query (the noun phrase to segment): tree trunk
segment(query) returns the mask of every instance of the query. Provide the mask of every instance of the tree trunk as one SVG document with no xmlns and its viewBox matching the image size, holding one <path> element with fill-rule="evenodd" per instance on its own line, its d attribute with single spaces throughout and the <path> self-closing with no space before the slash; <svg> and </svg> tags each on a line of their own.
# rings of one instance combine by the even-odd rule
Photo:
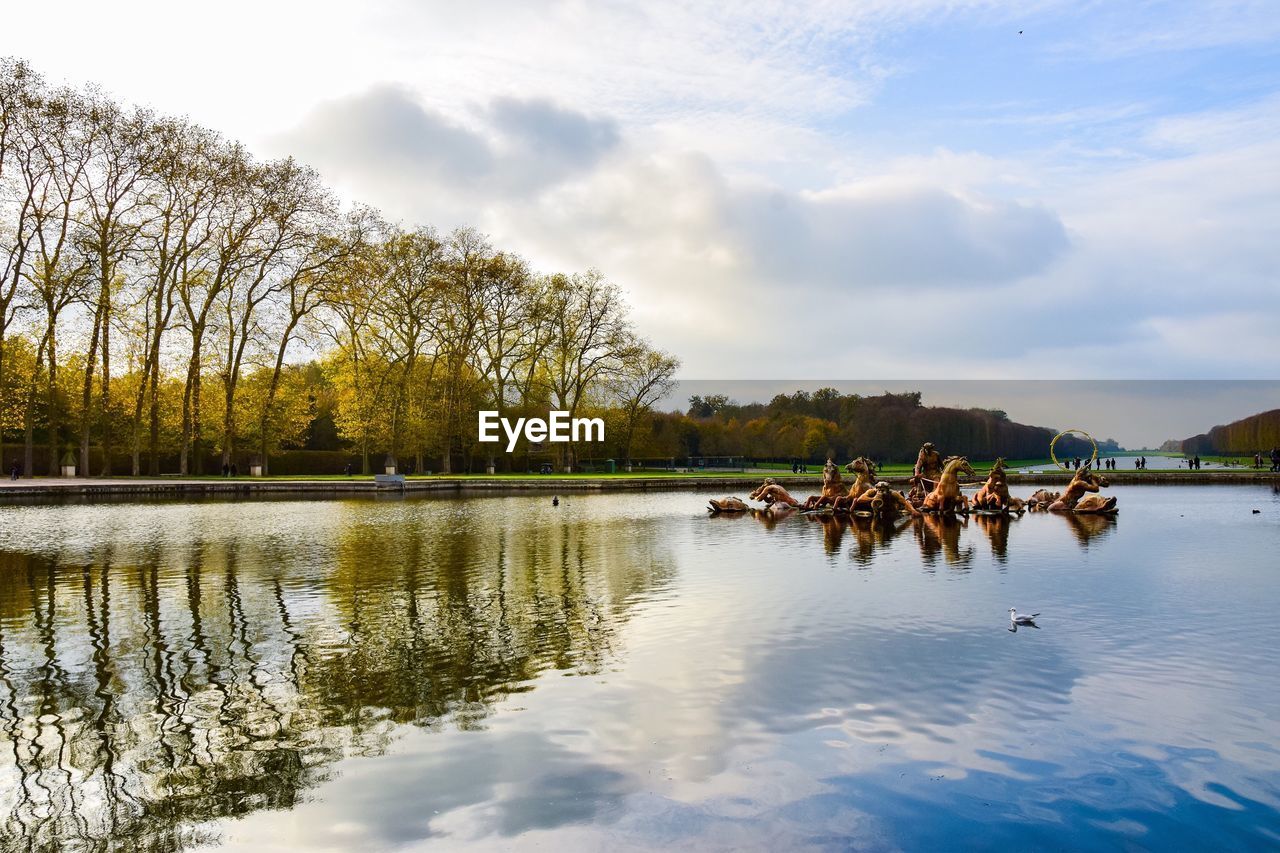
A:
<svg viewBox="0 0 1280 853">
<path fill-rule="evenodd" d="M 90 469 L 89 453 L 92 418 L 92 396 L 94 375 L 96 371 L 97 354 L 105 294 L 100 294 L 88 350 L 86 357 L 82 393 L 82 401 L 79 473 L 83 476 L 88 476 Z"/>
<path fill-rule="evenodd" d="M 159 366 L 158 360 L 150 376 L 149 391 L 149 458 L 148 469 L 150 476 L 158 476 L 160 472 L 159 458 Z"/>
<path fill-rule="evenodd" d="M 201 409 L 201 394 L 202 390 L 201 365 L 197 363 L 195 372 L 192 378 L 192 426 L 191 451 L 194 457 L 193 464 L 195 476 L 203 475 L 204 471 L 203 462 L 203 443 Z"/>
<path fill-rule="evenodd" d="M 110 306 L 102 317 L 101 344 L 102 375 L 101 406 L 102 415 L 101 436 L 101 444 L 103 456 L 101 475 L 105 477 L 111 475 L 111 457 L 113 436 L 110 405 L 111 401 L 110 390 L 111 386 L 109 338 L 110 328 Z"/>
<path fill-rule="evenodd" d="M 224 397 L 225 403 L 223 429 L 223 443 L 222 460 L 224 465 L 231 465 L 234 452 L 234 388 L 229 379 L 224 378 Z"/>
<path fill-rule="evenodd" d="M 193 401 L 200 368 L 200 345 L 203 330 L 198 327 L 192 330 L 192 352 L 189 359 L 187 376 L 184 385 L 180 449 L 179 454 L 179 474 L 184 475 L 189 474 L 189 455 L 192 449 L 194 417 Z"/>
<path fill-rule="evenodd" d="M 34 406 L 37 390 L 34 377 L 28 395 L 28 403 L 24 412 L 24 452 L 23 473 L 24 477 L 29 479 L 34 477 Z"/>
<path fill-rule="evenodd" d="M 60 472 L 59 467 L 60 427 L 58 421 L 57 402 L 57 379 L 56 338 L 51 330 L 48 339 L 48 352 L 49 356 L 48 377 L 48 403 L 47 424 L 49 451 L 49 476 L 58 476 Z"/>
</svg>

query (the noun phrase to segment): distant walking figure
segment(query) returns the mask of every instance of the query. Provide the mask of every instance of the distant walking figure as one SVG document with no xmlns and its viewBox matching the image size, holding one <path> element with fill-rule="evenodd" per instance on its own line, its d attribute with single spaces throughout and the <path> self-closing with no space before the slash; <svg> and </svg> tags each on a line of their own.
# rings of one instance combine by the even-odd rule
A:
<svg viewBox="0 0 1280 853">
<path fill-rule="evenodd" d="M 1270 470 L 1273 472 L 1280 471 L 1280 447 L 1273 447 L 1270 456 L 1271 466 Z"/>
<path fill-rule="evenodd" d="M 230 467 L 226 462 L 222 466 L 222 474 L 224 478 L 230 476 Z"/>
<path fill-rule="evenodd" d="M 11 466 L 10 479 L 15 481 L 19 479 L 19 468 L 16 462 Z"/>
</svg>

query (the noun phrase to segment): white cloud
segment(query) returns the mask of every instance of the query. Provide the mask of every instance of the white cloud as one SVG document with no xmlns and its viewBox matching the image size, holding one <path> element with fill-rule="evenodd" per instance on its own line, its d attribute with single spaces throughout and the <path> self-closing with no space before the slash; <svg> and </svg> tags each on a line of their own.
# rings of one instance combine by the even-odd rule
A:
<svg viewBox="0 0 1280 853">
<path fill-rule="evenodd" d="M 23 54 L 54 78 L 100 81 L 122 97 L 183 112 L 273 154 L 292 153 L 316 165 L 346 196 L 383 207 L 393 217 L 447 227 L 472 223 L 545 269 L 596 266 L 627 288 L 644 332 L 683 357 L 688 376 L 1024 375 L 1261 375 L 1280 338 L 1276 326 L 1245 319 L 1280 312 L 1274 272 L 1280 265 L 1271 226 L 1280 214 L 1280 151 L 1275 92 L 1247 97 L 1225 90 L 1182 99 L 1177 74 L 1199 52 L 1230 43 L 1254 51 L 1277 26 L 1267 4 L 1220 2 L 1208 10 L 1177 2 L 1127 6 L 937 0 L 721 4 L 698 1 L 454 5 L 397 0 L 354 7 L 335 2 L 254 4 L 229 0 L 215 16 L 141 0 L 120 5 L 66 3 L 10 10 L 0 52 Z M 937 53 L 978 67 L 1006 23 L 1029 33 L 1015 44 L 1017 72 L 1045 74 L 1042 87 L 1004 90 L 999 79 L 928 110 L 893 84 L 913 81 L 922 104 L 949 65 L 929 66 Z M 1086 97 L 1069 88 L 1081 68 L 1125 56 L 1142 58 L 1129 77 Z M 1208 352 L 1194 331 L 1209 328 L 1229 339 Z M 1261 69 L 1247 66 L 1254 90 L 1280 86 Z M 1002 147 L 1004 128 L 1021 140 Z"/>
</svg>

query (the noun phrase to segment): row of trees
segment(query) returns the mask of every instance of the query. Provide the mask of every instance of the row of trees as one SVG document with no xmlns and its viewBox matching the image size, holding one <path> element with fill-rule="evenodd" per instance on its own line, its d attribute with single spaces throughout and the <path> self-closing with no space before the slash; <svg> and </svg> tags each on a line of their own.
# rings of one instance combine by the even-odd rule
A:
<svg viewBox="0 0 1280 853">
<path fill-rule="evenodd" d="M 1055 430 L 1012 422 L 1004 411 L 978 408 L 966 409 L 924 406 L 919 392 L 870 396 L 843 394 L 830 387 L 811 392 L 803 391 L 775 396 L 769 403 L 737 404 L 724 395 L 694 396 L 682 419 L 690 454 L 711 456 L 744 455 L 756 458 L 818 460 L 830 454 L 842 460 L 863 454 L 880 461 L 913 462 L 923 441 L 933 441 L 942 452 L 986 460 L 1001 456 L 1011 459 L 1045 458 Z M 1093 449 L 1085 440 L 1066 435 L 1057 445 L 1059 455 L 1088 455 Z M 1098 444 L 1101 450 L 1119 450 L 1118 444 L 1109 439 Z"/>
<path fill-rule="evenodd" d="M 1271 449 L 1280 446 L 1280 408 L 1253 415 L 1225 425 L 1214 426 L 1209 432 L 1180 441 L 1166 442 L 1166 449 L 1189 454 L 1222 455 L 1233 454 L 1250 455 L 1257 452 L 1265 453 Z"/>
<path fill-rule="evenodd" d="M 63 453 L 77 445 L 80 471 L 111 474 L 113 455 L 127 453 L 132 473 L 158 474 L 168 458 L 177 473 L 200 473 L 211 450 L 227 465 L 249 450 L 266 466 L 271 452 L 300 441 L 314 421 L 319 397 L 328 396 L 339 438 L 359 451 L 366 471 L 374 453 L 437 458 L 446 472 L 469 447 L 475 409 L 609 411 L 630 439 L 655 401 L 668 393 L 678 362 L 634 334 L 620 290 L 597 272 L 544 275 L 467 227 L 444 235 L 428 227 L 405 229 L 366 207 L 342 208 L 314 171 L 290 159 L 259 161 L 240 144 L 188 121 L 118 104 L 97 90 L 51 87 L 20 60 L 0 59 L 0 458 L 9 462 L 5 442 L 21 442 L 23 471 L 56 470 Z"/>
</svg>

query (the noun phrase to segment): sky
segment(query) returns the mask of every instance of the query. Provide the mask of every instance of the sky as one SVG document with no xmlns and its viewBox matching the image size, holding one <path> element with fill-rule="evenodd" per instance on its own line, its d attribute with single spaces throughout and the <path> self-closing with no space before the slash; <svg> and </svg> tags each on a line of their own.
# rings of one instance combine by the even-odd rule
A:
<svg viewBox="0 0 1280 853">
<path fill-rule="evenodd" d="M 1097 2 L 924 0 L 687 2 L 361 2 L 53 2 L 7 8 L 0 53 L 24 57 L 55 82 L 96 82 L 118 98 L 193 118 L 244 142 L 264 157 L 292 155 L 316 167 L 344 198 L 373 204 L 406 224 L 473 225 L 544 271 L 598 268 L 626 290 L 640 332 L 683 360 L 682 377 L 717 379 L 841 378 L 846 379 L 1276 379 L 1280 345 L 1280 14 L 1271 2 Z"/>
</svg>

